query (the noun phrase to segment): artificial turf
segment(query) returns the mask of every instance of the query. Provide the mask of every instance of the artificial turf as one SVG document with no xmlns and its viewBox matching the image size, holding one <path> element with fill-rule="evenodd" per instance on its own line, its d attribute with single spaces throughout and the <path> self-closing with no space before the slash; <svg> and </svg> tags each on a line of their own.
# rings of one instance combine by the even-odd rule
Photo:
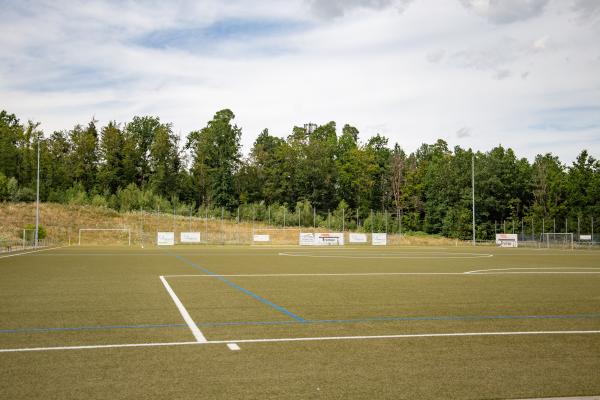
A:
<svg viewBox="0 0 600 400">
<path fill-rule="evenodd" d="M 600 395 L 600 333 L 482 336 L 426 337 L 250 343 L 243 340 L 289 338 L 493 332 L 600 331 L 600 251 L 475 248 L 358 247 L 330 248 L 198 247 L 177 246 L 168 248 L 67 247 L 0 259 L 0 349 L 143 343 L 194 342 L 194 337 L 158 276 L 163 275 L 208 341 L 238 341 L 241 351 L 231 351 L 223 344 L 128 348 L 104 348 L 0 353 L 0 398 L 437 398 L 513 398 Z"/>
</svg>

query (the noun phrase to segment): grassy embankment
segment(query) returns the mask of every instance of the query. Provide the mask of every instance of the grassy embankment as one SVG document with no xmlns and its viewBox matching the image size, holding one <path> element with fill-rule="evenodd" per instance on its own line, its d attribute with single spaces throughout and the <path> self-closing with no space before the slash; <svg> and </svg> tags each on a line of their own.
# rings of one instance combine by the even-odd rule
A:
<svg viewBox="0 0 600 400">
<path fill-rule="evenodd" d="M 265 224 L 231 220 L 226 219 L 179 216 L 164 213 L 118 212 L 111 209 L 100 207 L 67 205 L 52 203 L 42 203 L 40 207 L 40 224 L 47 230 L 47 238 L 54 243 L 77 243 L 80 228 L 128 228 L 131 232 L 132 244 L 154 243 L 156 231 L 176 231 L 176 238 L 181 231 L 201 231 L 202 240 L 211 243 L 231 243 L 252 244 L 252 232 L 271 235 L 272 244 L 298 244 L 298 226 L 287 227 L 286 229 L 270 227 Z M 24 226 L 35 223 L 35 203 L 0 203 L 0 240 L 17 242 L 21 240 Z M 388 245 L 427 245 L 450 246 L 461 245 L 456 240 L 436 236 L 420 234 L 409 234 L 405 235 L 388 235 Z M 117 232 L 87 232 L 82 235 L 82 243 L 89 244 L 127 243 L 127 234 Z M 312 226 L 299 229 L 304 232 L 313 232 Z M 316 232 L 327 231 L 322 228 L 316 228 Z"/>
</svg>

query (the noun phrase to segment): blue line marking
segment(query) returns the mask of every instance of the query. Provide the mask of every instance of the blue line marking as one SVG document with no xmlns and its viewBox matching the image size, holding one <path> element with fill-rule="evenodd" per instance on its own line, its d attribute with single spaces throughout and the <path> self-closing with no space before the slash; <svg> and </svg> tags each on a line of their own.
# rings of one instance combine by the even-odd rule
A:
<svg viewBox="0 0 600 400">
<path fill-rule="evenodd" d="M 97 330 L 129 329 L 139 329 L 156 328 L 179 327 L 188 326 L 185 324 L 144 324 L 140 325 L 124 325 L 102 326 L 67 327 L 41 328 L 28 328 L 6 329 L 0 330 L 0 333 L 27 333 L 42 332 L 65 331 L 74 331 Z"/>
<path fill-rule="evenodd" d="M 266 299 L 236 284 L 228 280 L 220 275 L 215 273 L 200 266 L 185 258 L 178 255 L 173 255 L 178 259 L 195 268 L 207 274 L 215 277 L 230 286 L 236 289 L 241 291 L 257 300 L 274 308 L 292 318 L 297 321 L 303 323 L 307 321 L 305 319 Z"/>
<path fill-rule="evenodd" d="M 379 317 L 356 319 L 307 320 L 300 321 L 296 320 L 290 321 L 250 321 L 228 322 L 215 322 L 197 323 L 199 327 L 245 326 L 262 325 L 284 325 L 307 324 L 342 324 L 399 321 L 468 321 L 502 319 L 513 319 L 517 320 L 530 319 L 573 319 L 600 318 L 600 314 L 572 314 L 568 315 L 551 315 L 507 316 L 502 315 L 496 316 L 455 316 L 421 317 Z M 48 328 L 28 328 L 6 329 L 0 330 L 0 333 L 22 333 L 43 332 L 66 331 L 102 330 L 123 329 L 171 328 L 187 327 L 186 324 L 145 324 L 141 325 L 90 326 L 80 327 Z"/>
</svg>

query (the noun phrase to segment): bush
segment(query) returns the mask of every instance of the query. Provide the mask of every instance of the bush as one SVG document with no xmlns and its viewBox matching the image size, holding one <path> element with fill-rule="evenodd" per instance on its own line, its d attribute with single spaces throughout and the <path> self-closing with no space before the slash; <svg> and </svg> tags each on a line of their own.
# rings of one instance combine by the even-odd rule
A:
<svg viewBox="0 0 600 400">
<path fill-rule="evenodd" d="M 34 241 L 35 225 L 33 224 L 29 224 L 24 227 L 25 231 L 25 239 L 28 241 Z M 46 238 L 47 234 L 45 229 L 42 225 L 38 225 L 38 240 L 42 240 L 42 239 Z"/>
<path fill-rule="evenodd" d="M 36 194 L 34 190 L 30 188 L 26 187 L 23 187 L 18 189 L 13 197 L 13 201 L 22 202 L 31 202 L 35 201 L 36 197 Z"/>
<path fill-rule="evenodd" d="M 105 197 L 101 195 L 97 194 L 92 197 L 91 204 L 92 206 L 106 208 L 108 204 L 108 203 Z"/>
<path fill-rule="evenodd" d="M 83 205 L 87 204 L 88 200 L 86 192 L 82 184 L 80 183 L 76 183 L 70 188 L 65 191 L 65 199 L 68 204 L 75 205 Z"/>
<path fill-rule="evenodd" d="M 8 179 L 1 171 L 0 174 L 0 201 L 4 201 L 9 200 L 9 193 L 7 185 L 8 183 Z"/>
</svg>

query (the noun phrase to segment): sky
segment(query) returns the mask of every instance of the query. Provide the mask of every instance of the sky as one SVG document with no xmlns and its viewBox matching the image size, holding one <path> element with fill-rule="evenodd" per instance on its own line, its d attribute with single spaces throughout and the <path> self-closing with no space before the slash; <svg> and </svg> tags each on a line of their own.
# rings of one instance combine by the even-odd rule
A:
<svg viewBox="0 0 600 400">
<path fill-rule="evenodd" d="M 242 128 L 242 143 L 247 154 L 258 134 L 267 127 L 272 135 L 287 137 L 296 124 L 337 122 L 339 132 L 345 123 L 358 127 L 362 143 L 379 132 L 411 153 L 421 144 L 443 139 L 450 145 L 487 151 L 498 145 L 513 148 L 518 155 L 532 160 L 536 154 L 551 152 L 570 164 L 583 148 L 600 159 L 600 0 L 330 0 L 60 1 L 0 0 L 0 107 L 22 119 L 40 122 L 46 135 L 97 119 L 101 126 L 113 120 L 124 124 L 135 116 L 154 115 L 173 124 L 173 130 L 183 138 L 191 131 L 201 129 L 219 109 L 228 108 L 235 112 L 237 125 Z"/>
</svg>

